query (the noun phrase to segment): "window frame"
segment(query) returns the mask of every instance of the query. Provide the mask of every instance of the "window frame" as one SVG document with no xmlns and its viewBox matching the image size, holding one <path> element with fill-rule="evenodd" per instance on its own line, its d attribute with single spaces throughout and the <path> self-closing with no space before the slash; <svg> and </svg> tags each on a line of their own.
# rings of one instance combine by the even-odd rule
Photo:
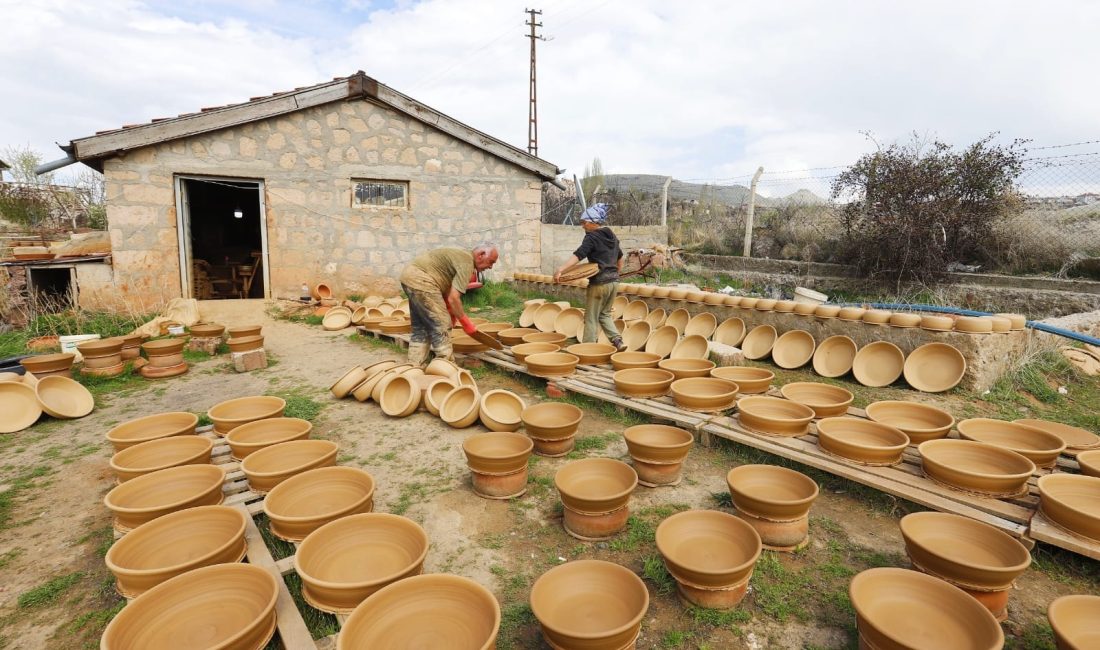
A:
<svg viewBox="0 0 1100 650">
<path fill-rule="evenodd" d="M 388 179 L 357 177 L 351 177 L 350 182 L 350 200 L 352 209 L 377 210 L 396 210 L 407 211 L 411 209 L 410 181 L 399 179 Z M 382 204 L 361 203 L 357 201 L 357 191 L 360 184 L 372 184 L 381 186 L 385 197 L 385 185 L 402 187 L 403 192 L 403 205 L 398 206 Z"/>
</svg>

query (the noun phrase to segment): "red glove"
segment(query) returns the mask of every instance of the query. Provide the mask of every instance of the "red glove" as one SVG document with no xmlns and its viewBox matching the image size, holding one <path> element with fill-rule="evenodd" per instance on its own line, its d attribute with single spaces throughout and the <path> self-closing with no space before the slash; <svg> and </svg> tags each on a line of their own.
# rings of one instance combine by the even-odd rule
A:
<svg viewBox="0 0 1100 650">
<path fill-rule="evenodd" d="M 450 306 L 445 304 L 445 306 L 451 318 L 451 327 L 453 328 L 458 325 L 458 321 L 452 312 Z"/>
<path fill-rule="evenodd" d="M 464 315 L 457 320 L 461 326 L 463 330 L 467 335 L 472 336 L 477 330 L 476 326 L 471 321 L 468 316 Z"/>
</svg>

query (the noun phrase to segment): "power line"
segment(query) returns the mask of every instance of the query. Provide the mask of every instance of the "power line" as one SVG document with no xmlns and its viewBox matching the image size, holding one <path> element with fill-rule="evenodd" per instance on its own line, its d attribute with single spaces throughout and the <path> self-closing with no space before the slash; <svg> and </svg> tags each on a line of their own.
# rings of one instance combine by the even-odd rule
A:
<svg viewBox="0 0 1100 650">
<path fill-rule="evenodd" d="M 544 36 L 537 34 L 537 28 L 542 27 L 542 23 L 537 21 L 536 17 L 542 14 L 542 10 L 525 9 L 525 13 L 529 14 L 529 20 L 524 23 L 530 27 L 530 32 L 527 36 L 530 40 L 530 72 L 529 95 L 528 153 L 537 157 L 538 146 L 537 135 L 538 130 L 537 123 L 537 94 L 536 71 L 536 41 L 541 40 L 547 40 Z"/>
<path fill-rule="evenodd" d="M 1092 141 L 1086 141 L 1066 144 L 1042 146 L 1040 147 L 1031 147 L 1028 149 L 1034 151 L 1039 150 L 1057 149 L 1096 144 L 1100 144 L 1100 140 L 1094 140 Z"/>
</svg>

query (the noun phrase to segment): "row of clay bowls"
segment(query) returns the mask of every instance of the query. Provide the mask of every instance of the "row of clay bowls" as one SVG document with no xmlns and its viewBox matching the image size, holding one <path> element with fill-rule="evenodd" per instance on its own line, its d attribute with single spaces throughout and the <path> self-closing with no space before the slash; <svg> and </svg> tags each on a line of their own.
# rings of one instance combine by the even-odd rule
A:
<svg viewBox="0 0 1100 650">
<path fill-rule="evenodd" d="M 15 373 L 5 373 L 6 377 L 0 377 L 0 414 L 0 433 L 11 433 L 23 430 L 35 424 L 43 413 L 59 419 L 70 419 L 83 417 L 91 413 L 95 405 L 94 397 L 82 384 L 68 377 L 53 375 L 40 378 L 28 372 L 21 376 Z"/>
</svg>

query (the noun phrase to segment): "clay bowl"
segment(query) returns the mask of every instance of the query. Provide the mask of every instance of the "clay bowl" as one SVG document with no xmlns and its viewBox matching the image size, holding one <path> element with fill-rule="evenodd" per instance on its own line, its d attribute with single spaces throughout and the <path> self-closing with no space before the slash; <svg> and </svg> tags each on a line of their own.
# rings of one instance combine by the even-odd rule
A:
<svg viewBox="0 0 1100 650">
<path fill-rule="evenodd" d="M 836 305 L 820 304 L 815 307 L 813 314 L 817 319 L 831 319 L 836 318 L 839 314 L 841 307 Z"/>
<path fill-rule="evenodd" d="M 579 361 L 577 357 L 571 354 L 559 352 L 551 352 L 527 356 L 524 361 L 529 373 L 539 377 L 561 377 L 573 374 Z"/>
<path fill-rule="evenodd" d="M 755 309 L 756 306 L 760 299 L 759 297 L 752 297 L 746 296 L 741 299 L 739 306 L 745 309 Z"/>
<path fill-rule="evenodd" d="M 900 429 L 909 436 L 911 443 L 915 445 L 930 440 L 944 438 L 955 423 L 953 416 L 945 411 L 929 405 L 912 402 L 886 400 L 872 403 L 865 409 L 867 417 L 871 420 Z"/>
<path fill-rule="evenodd" d="M 629 427 L 622 432 L 631 457 L 644 462 L 666 464 L 683 462 L 694 443 L 693 435 L 684 429 L 666 425 L 644 424 Z"/>
<path fill-rule="evenodd" d="M 988 418 L 975 418 L 959 421 L 956 426 L 962 439 L 977 441 L 1011 450 L 1024 456 L 1041 468 L 1054 467 L 1059 456 L 1065 449 L 1065 442 L 1057 436 L 1029 426 Z"/>
<path fill-rule="evenodd" d="M 915 328 L 920 326 L 921 320 L 920 314 L 895 312 L 891 316 L 888 323 L 891 327 L 906 328 Z"/>
<path fill-rule="evenodd" d="M 498 432 L 512 432 L 518 430 L 522 424 L 521 415 L 527 404 L 517 395 L 510 391 L 497 389 L 488 391 L 481 398 L 479 406 L 479 417 L 483 425 L 491 431 Z"/>
<path fill-rule="evenodd" d="M 110 461 L 110 466 L 120 483 L 167 468 L 195 464 L 210 464 L 213 445 L 213 441 L 202 436 L 186 435 L 158 439 L 134 445 L 114 454 Z"/>
<path fill-rule="evenodd" d="M 358 365 L 351 368 L 335 382 L 330 387 L 330 391 L 336 398 L 341 399 L 345 397 L 350 393 L 352 389 L 361 384 L 370 376 L 366 370 L 361 366 Z"/>
<path fill-rule="evenodd" d="M 849 306 L 847 307 L 842 307 L 837 314 L 837 318 L 840 320 L 851 321 L 861 321 L 863 316 L 867 310 L 862 307 Z"/>
<path fill-rule="evenodd" d="M 792 521 L 806 516 L 819 491 L 816 483 L 804 474 L 791 469 L 771 465 L 757 464 L 734 467 L 727 474 L 726 479 L 733 503 L 738 510 L 755 517 L 776 521 Z"/>
<path fill-rule="evenodd" d="M 502 330 L 496 334 L 498 339 L 502 344 L 509 346 L 515 346 L 523 343 L 523 336 L 530 334 L 537 333 L 538 329 L 521 327 L 519 328 L 511 328 Z"/>
<path fill-rule="evenodd" d="M 920 328 L 932 331 L 950 331 L 954 329 L 955 325 L 955 320 L 948 316 L 933 314 L 922 314 L 920 322 Z"/>
<path fill-rule="evenodd" d="M 667 357 L 672 351 L 679 340 L 679 334 L 675 327 L 665 325 L 656 328 L 650 335 L 645 345 L 644 351 L 658 355 L 661 358 Z"/>
<path fill-rule="evenodd" d="M 381 324 L 393 319 L 388 317 L 374 316 L 369 315 L 371 311 L 378 311 L 376 310 L 368 310 L 368 315 L 360 324 L 369 330 L 381 332 Z"/>
<path fill-rule="evenodd" d="M 522 344 L 513 346 L 511 350 L 518 364 L 519 363 L 525 363 L 526 357 L 530 355 L 557 352 L 561 347 L 555 343 L 524 343 Z"/>
<path fill-rule="evenodd" d="M 584 318 L 584 311 L 576 308 L 567 308 L 558 313 L 554 322 L 554 331 L 567 337 L 574 337 L 579 327 L 583 326 Z"/>
<path fill-rule="evenodd" d="M 661 358 L 658 354 L 650 352 L 632 351 L 630 352 L 620 352 L 616 353 L 611 356 L 611 361 L 614 371 L 622 370 L 634 368 L 657 368 L 659 362 Z"/>
<path fill-rule="evenodd" d="M 933 480 L 965 491 L 992 496 L 1014 496 L 1027 491 L 1027 481 L 1036 468 L 1033 462 L 1021 455 L 1003 448 L 969 440 L 942 439 L 923 442 L 919 446 L 923 471 Z"/>
<path fill-rule="evenodd" d="M 1078 453 L 1076 458 L 1079 465 L 1080 473 L 1087 476 L 1100 477 L 1100 450 L 1090 450 Z"/>
<path fill-rule="evenodd" d="M 993 316 L 1008 319 L 1010 323 L 1010 330 L 1016 331 L 1025 329 L 1027 321 L 1027 319 L 1025 315 L 1013 313 L 998 313 Z"/>
<path fill-rule="evenodd" d="M 734 382 L 738 385 L 740 394 L 757 394 L 766 392 L 775 377 L 774 373 L 766 369 L 741 366 L 730 366 L 726 367 L 716 367 L 710 371 L 710 376 Z"/>
<path fill-rule="evenodd" d="M 1100 646 L 1100 629 L 1095 622 L 1100 619 L 1100 597 L 1089 595 L 1068 595 L 1056 599 L 1048 606 L 1048 619 L 1054 632 L 1057 648 L 1061 650 L 1084 650 Z"/>
<path fill-rule="evenodd" d="M 700 304 L 704 303 L 706 298 L 707 292 L 700 290 L 691 290 L 689 289 L 685 297 L 687 301 Z"/>
<path fill-rule="evenodd" d="M 361 650 L 367 648 L 446 648 L 456 650 L 488 650 L 495 648 L 501 617 L 499 604 L 491 592 L 472 580 L 460 576 L 444 574 L 429 574 L 400 579 L 380 589 L 360 604 L 345 621 L 336 642 L 336 650 Z"/>
<path fill-rule="evenodd" d="M 649 607 L 649 596 L 645 583 L 629 569 L 620 565 L 600 560 L 575 560 L 552 568 L 541 575 L 531 587 L 530 601 L 532 612 L 539 621 L 543 635 L 553 648 L 624 649 L 632 647 L 639 634 L 641 622 Z"/>
<path fill-rule="evenodd" d="M 537 307 L 534 313 L 532 324 L 541 332 L 554 332 L 554 323 L 558 314 L 562 311 L 562 307 L 555 303 L 546 303 Z M 524 326 L 522 319 L 520 325 Z"/>
<path fill-rule="evenodd" d="M 533 448 L 533 441 L 527 436 L 515 433 L 494 431 L 488 433 L 476 434 L 468 437 L 463 441 L 462 446 L 469 468 L 475 472 L 498 475 L 514 473 L 526 467 Z"/>
<path fill-rule="evenodd" d="M 730 306 L 737 306 L 741 304 L 742 297 L 737 295 L 726 295 L 723 299 L 723 305 Z"/>
<path fill-rule="evenodd" d="M 760 433 L 789 437 L 803 435 L 808 433 L 810 423 L 815 416 L 814 409 L 798 402 L 763 396 L 748 396 L 740 399 L 737 404 L 739 419 L 742 425 Z"/>
<path fill-rule="evenodd" d="M 250 489 L 261 494 L 267 493 L 278 484 L 293 476 L 312 469 L 334 465 L 338 448 L 336 443 L 325 440 L 312 440 L 306 439 L 281 443 L 260 449 L 248 455 L 241 463 L 240 467 L 246 478 Z"/>
<path fill-rule="evenodd" d="M 667 317 L 667 313 L 664 309 L 659 308 L 651 310 L 643 320 L 650 324 L 652 330 L 655 330 L 663 325 Z"/>
<path fill-rule="evenodd" d="M 267 570 L 254 565 L 233 563 L 201 567 L 174 577 L 150 589 L 119 612 L 104 630 L 100 644 L 101 650 L 138 650 L 148 648 L 171 648 L 175 650 L 186 650 L 263 648 L 274 635 L 276 623 L 275 607 L 278 594 L 278 578 Z"/>
<path fill-rule="evenodd" d="M 1084 429 L 1056 422 L 1038 419 L 1018 419 L 1013 422 L 1042 430 L 1060 437 L 1066 444 L 1068 449 L 1087 449 L 1100 446 L 1100 437 Z"/>
<path fill-rule="evenodd" d="M 448 379 L 444 379 L 434 383 L 425 391 L 423 398 L 423 402 L 426 409 L 429 413 L 435 416 L 440 416 L 439 407 L 444 397 L 452 390 L 459 385 L 453 380 Z"/>
<path fill-rule="evenodd" d="M 906 381 L 915 389 L 925 392 L 941 392 L 954 387 L 961 381 L 966 370 L 966 361 L 962 354 L 953 346 L 943 343 L 934 342 L 922 345 L 912 352 L 904 362 L 903 370 Z"/>
<path fill-rule="evenodd" d="M 653 297 L 660 298 L 669 298 L 670 296 L 671 288 L 667 287 L 657 286 L 654 289 Z"/>
<path fill-rule="evenodd" d="M 789 313 L 793 312 L 797 301 L 786 299 L 779 299 L 774 306 L 774 312 L 785 313 Z"/>
<path fill-rule="evenodd" d="M 649 324 L 643 320 L 629 322 L 621 334 L 624 343 L 629 351 L 638 351 L 643 349 L 651 333 L 651 328 Z"/>
<path fill-rule="evenodd" d="M 797 300 L 792 313 L 803 316 L 812 316 L 816 310 L 818 303 L 810 302 L 799 302 Z"/>
<path fill-rule="evenodd" d="M 779 336 L 775 341 L 772 348 L 772 358 L 775 363 L 782 368 L 789 369 L 799 368 L 809 362 L 813 357 L 816 347 L 815 340 L 811 334 L 803 330 L 790 330 Z"/>
<path fill-rule="evenodd" d="M 823 418 L 844 415 L 854 399 L 853 394 L 844 388 L 815 382 L 794 382 L 781 387 L 781 393 L 787 399 L 804 405 L 813 409 L 816 418 Z"/>
<path fill-rule="evenodd" d="M 916 568 L 936 576 L 941 576 L 958 585 L 981 590 L 1002 590 L 1010 586 L 1030 566 L 1032 559 L 1028 550 L 1016 539 L 990 525 L 959 515 L 937 512 L 918 512 L 907 515 L 900 520 L 899 526 L 908 554 Z"/>
<path fill-rule="evenodd" d="M 614 298 L 612 303 L 611 312 L 612 318 L 619 318 L 630 301 L 627 297 L 620 295 Z"/>
<path fill-rule="evenodd" d="M 203 338 L 210 338 L 219 337 L 223 335 L 226 329 L 224 325 L 213 323 L 194 324 L 190 328 L 190 332 L 193 336 Z"/>
<path fill-rule="evenodd" d="M 708 305 L 720 305 L 724 304 L 725 294 L 720 293 L 716 292 L 706 292 L 703 302 Z"/>
<path fill-rule="evenodd" d="M 660 523 L 655 534 L 655 543 L 669 571 L 677 580 L 696 587 L 715 589 L 726 588 L 748 580 L 762 551 L 761 538 L 754 528 L 738 517 L 727 513 L 709 510 L 689 510 L 669 516 Z"/>
<path fill-rule="evenodd" d="M 687 324 L 691 318 L 691 314 L 685 309 L 682 308 L 671 311 L 665 321 L 665 325 L 674 327 L 677 331 L 679 335 L 683 335 Z"/>
<path fill-rule="evenodd" d="M 701 336 L 705 339 L 709 339 L 716 329 L 717 325 L 717 319 L 711 312 L 702 312 L 691 318 L 685 327 L 684 336 L 697 335 Z"/>
<path fill-rule="evenodd" d="M 998 650 L 1003 647 L 1004 635 L 998 622 L 986 607 L 964 591 L 940 579 L 915 571 L 897 568 L 873 568 L 860 573 L 852 579 L 849 589 L 850 599 L 855 610 L 861 648 L 924 648 L 940 650 Z"/>
<path fill-rule="evenodd" d="M 1011 329 L 1011 325 L 1012 321 L 1010 319 L 998 316 L 986 316 L 985 318 L 991 321 L 991 329 L 993 333 L 1008 333 Z"/>
<path fill-rule="evenodd" d="M 599 343 L 581 343 L 568 346 L 565 350 L 567 353 L 572 354 L 578 358 L 580 364 L 591 365 L 607 364 L 610 363 L 610 356 L 616 352 L 616 348 L 612 345 Z"/>
<path fill-rule="evenodd" d="M 79 418 L 91 413 L 95 405 L 95 401 L 90 391 L 77 381 L 61 376 L 48 376 L 40 379 L 33 389 L 42 410 L 54 418 L 65 419 Z"/>
<path fill-rule="evenodd" d="M 324 525 L 309 534 L 297 549 L 294 562 L 296 571 L 302 580 L 304 599 L 317 609 L 336 614 L 348 614 L 367 598 L 382 588 L 399 580 L 420 574 L 429 546 L 427 534 L 418 524 L 404 517 L 381 513 L 367 513 L 348 516 Z"/>
<path fill-rule="evenodd" d="M 955 320 L 955 330 L 961 332 L 972 334 L 987 334 L 993 332 L 993 323 L 989 318 L 961 316 Z"/>
<path fill-rule="evenodd" d="M 885 325 L 889 324 L 890 319 L 893 314 L 889 311 L 876 309 L 870 309 L 864 313 L 862 319 L 864 323 L 875 325 Z"/>
<path fill-rule="evenodd" d="M 739 346 L 745 337 L 747 329 L 743 320 L 736 317 L 731 317 L 722 322 L 716 329 L 712 336 L 712 340 L 716 342 L 735 347 Z"/>
<path fill-rule="evenodd" d="M 669 290 L 668 298 L 672 300 L 685 300 L 689 291 L 685 288 L 679 287 L 670 287 Z"/>
<path fill-rule="evenodd" d="M 1060 473 L 1040 477 L 1038 481 L 1040 496 L 1040 511 L 1055 524 L 1060 527 L 1093 540 L 1100 540 L 1100 478 Z"/>
<path fill-rule="evenodd" d="M 194 434 L 199 420 L 197 415 L 187 412 L 168 412 L 134 419 L 120 424 L 111 429 L 106 435 L 107 440 L 112 444 L 116 452 L 147 441 L 168 437 Z"/>
<path fill-rule="evenodd" d="M 367 317 L 367 312 L 368 308 L 364 306 L 358 306 L 352 311 L 351 318 L 351 323 L 355 325 L 361 325 Z"/>
<path fill-rule="evenodd" d="M 819 345 L 813 355 L 813 367 L 816 373 L 824 377 L 836 378 L 847 374 L 852 368 L 858 347 L 852 338 L 842 335 L 835 335 L 827 338 Z"/>
<path fill-rule="evenodd" d="M 438 404 L 440 418 L 453 428 L 464 428 L 472 425 L 478 418 L 480 411 L 480 401 L 477 389 L 470 386 L 458 386 L 447 393 Z"/>
<path fill-rule="evenodd" d="M 818 421 L 817 428 L 819 446 L 826 451 L 840 457 L 870 466 L 884 466 L 893 465 L 901 461 L 903 453 L 910 442 L 908 436 L 900 429 L 873 421 L 849 417 L 829 417 Z"/>
<path fill-rule="evenodd" d="M 512 324 L 507 322 L 491 322 L 476 326 L 478 330 L 487 334 L 499 340 L 499 333 L 502 331 L 514 328 Z"/>
<path fill-rule="evenodd" d="M 560 347 L 568 337 L 563 334 L 555 332 L 539 332 L 525 335 L 522 338 L 523 342 L 528 344 L 533 343 L 548 343 L 557 345 Z"/>
<path fill-rule="evenodd" d="M 237 427 L 247 423 L 269 418 L 281 417 L 287 404 L 284 399 L 273 396 L 253 396 L 228 400 L 215 405 L 206 413 L 214 423 L 214 432 L 224 436 Z"/>
<path fill-rule="evenodd" d="M 559 440 L 574 436 L 583 417 L 583 410 L 573 405 L 560 402 L 545 402 L 530 406 L 524 409 L 521 416 L 527 434 L 533 438 L 547 440 Z"/>
<path fill-rule="evenodd" d="M 63 374 L 67 377 L 76 355 L 72 353 L 53 353 L 55 354 L 34 355 L 20 360 L 19 362 L 26 371 L 40 377 L 56 374 Z"/>
<path fill-rule="evenodd" d="M 712 377 L 694 377 L 696 378 L 681 379 L 674 381 L 671 386 L 671 390 L 674 400 L 678 406 L 690 410 L 713 412 L 724 410 L 733 406 L 739 387 L 735 382 Z"/>
<path fill-rule="evenodd" d="M 885 387 L 895 382 L 902 374 L 904 368 L 905 356 L 901 349 L 892 343 L 885 341 L 875 341 L 861 348 L 854 357 L 852 371 L 857 381 L 863 385 L 870 387 Z"/>
<path fill-rule="evenodd" d="M 659 368 L 672 372 L 676 379 L 683 379 L 693 377 L 709 377 L 711 370 L 715 368 L 715 363 L 707 359 L 689 358 L 674 358 L 670 359 L 663 359 L 658 364 Z"/>
<path fill-rule="evenodd" d="M 377 401 L 381 396 L 381 391 L 385 384 L 392 380 L 396 376 L 414 369 L 411 364 L 394 364 L 383 370 L 376 373 L 357 386 L 352 390 L 352 394 L 355 399 L 362 402 L 373 400 Z"/>
<path fill-rule="evenodd" d="M 635 470 L 624 462 L 608 458 L 588 458 L 570 462 L 561 467 L 555 475 L 554 483 L 561 496 L 562 504 L 578 513 L 608 513 L 626 506 L 638 480 Z"/>
<path fill-rule="evenodd" d="M 219 505 L 195 507 L 165 515 L 136 529 L 113 544 L 106 554 L 105 563 L 116 579 L 116 590 L 126 598 L 135 598 L 150 589 L 176 576 L 204 566 L 238 562 L 244 557 L 246 549 L 245 534 L 247 516 L 241 509 Z"/>
<path fill-rule="evenodd" d="M 83 367 L 93 369 L 114 366 L 121 361 L 121 352 L 124 341 L 119 336 L 105 339 L 85 341 L 77 344 L 77 349 L 83 357 Z"/>
<path fill-rule="evenodd" d="M 671 385 L 675 379 L 674 374 L 667 370 L 652 368 L 634 368 L 616 371 L 613 376 L 616 390 L 619 393 L 628 397 L 641 398 L 649 398 L 662 396 L 668 394 Z"/>
<path fill-rule="evenodd" d="M 635 300 L 628 303 L 623 311 L 622 318 L 627 321 L 643 320 L 648 316 L 649 310 L 648 304 L 640 300 Z"/>
<path fill-rule="evenodd" d="M 11 433 L 22 430 L 33 425 L 42 414 L 42 407 L 35 393 L 35 389 L 21 382 L 7 381 L 0 383 L 0 409 L 5 415 L 0 420 L 0 433 Z"/>
<path fill-rule="evenodd" d="M 401 334 L 411 332 L 411 320 L 400 318 L 395 319 L 391 318 L 391 320 L 384 321 L 379 324 L 380 331 L 387 334 Z"/>
<path fill-rule="evenodd" d="M 703 336 L 695 334 L 693 335 L 687 335 L 678 342 L 676 344 L 669 355 L 670 359 L 705 359 L 709 352 L 709 343 Z"/>
<path fill-rule="evenodd" d="M 420 405 L 422 397 L 422 391 L 416 378 L 402 374 L 392 378 L 382 390 L 378 403 L 383 413 L 391 417 L 404 418 L 415 412 Z"/>
<path fill-rule="evenodd" d="M 136 477 L 113 488 L 104 498 L 104 503 L 114 514 L 114 528 L 120 532 L 126 532 L 154 519 L 172 512 L 202 505 L 217 505 L 223 501 L 222 486 L 226 478 L 222 468 L 207 464 L 198 464 L 173 467 Z"/>
<path fill-rule="evenodd" d="M 160 339 L 146 342 L 140 345 L 149 358 L 160 356 L 174 356 L 182 353 L 183 348 L 186 343 L 184 339 L 171 338 L 169 339 Z"/>
<path fill-rule="evenodd" d="M 760 325 L 752 329 L 746 336 L 742 342 L 741 347 L 744 357 L 751 360 L 758 360 L 767 357 L 771 352 L 777 336 L 776 329 L 770 325 Z"/>
<path fill-rule="evenodd" d="M 263 502 L 264 511 L 270 520 L 271 532 L 279 538 L 293 542 L 301 541 L 310 533 L 327 523 L 349 515 L 370 512 L 373 507 L 374 480 L 366 471 L 350 467 L 333 466 L 312 469 L 288 478 L 272 488 Z"/>
<path fill-rule="evenodd" d="M 0 382 L 22 382 L 24 376 L 15 372 L 8 372 L 0 372 Z"/>
<path fill-rule="evenodd" d="M 251 336 L 257 336 L 261 334 L 262 330 L 262 325 L 246 325 L 244 326 L 230 327 L 225 330 L 230 338 L 237 338 Z"/>
</svg>

